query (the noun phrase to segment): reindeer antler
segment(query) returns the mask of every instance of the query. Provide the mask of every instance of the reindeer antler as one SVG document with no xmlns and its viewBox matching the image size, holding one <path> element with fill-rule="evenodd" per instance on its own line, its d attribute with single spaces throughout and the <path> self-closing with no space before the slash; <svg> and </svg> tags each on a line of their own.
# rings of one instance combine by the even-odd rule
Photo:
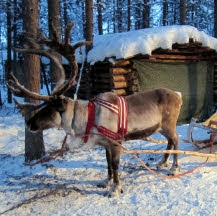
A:
<svg viewBox="0 0 217 216">
<path fill-rule="evenodd" d="M 51 99 L 51 96 L 43 95 L 30 91 L 22 86 L 18 81 L 15 76 L 11 73 L 10 75 L 11 79 L 6 83 L 8 87 L 12 92 L 15 96 L 28 98 L 32 98 L 32 99 L 48 101 Z"/>
<path fill-rule="evenodd" d="M 41 34 L 40 37 L 39 43 L 41 44 L 45 44 L 45 45 L 59 53 L 66 58 L 69 63 L 71 71 L 71 73 L 69 80 L 64 84 L 66 85 L 56 86 L 55 88 L 51 95 L 55 94 L 56 95 L 60 95 L 65 93 L 69 88 L 75 84 L 75 79 L 77 76 L 78 72 L 78 68 L 77 63 L 75 57 L 75 52 L 79 47 L 84 46 L 91 45 L 92 43 L 91 41 L 87 41 L 79 42 L 72 46 L 69 42 L 70 42 L 70 33 L 72 29 L 74 26 L 74 22 L 72 22 L 68 24 L 65 29 L 65 41 L 66 42 L 62 43 L 57 40 L 51 40 L 47 38 L 46 37 L 46 36 Z M 52 31 L 56 32 L 55 31 L 54 26 Z M 74 71 L 74 75 L 72 72 L 72 71 Z"/>
<path fill-rule="evenodd" d="M 28 38 L 28 48 L 22 49 L 15 49 L 17 52 L 45 56 L 52 60 L 60 70 L 61 78 L 58 82 L 56 86 L 50 96 L 38 94 L 34 92 L 32 92 L 25 88 L 20 85 L 20 84 L 13 74 L 11 74 L 11 79 L 6 83 L 10 89 L 16 96 L 23 97 L 28 97 L 33 99 L 40 100 L 49 101 L 59 96 L 64 94 L 70 87 L 76 84 L 75 80 L 78 73 L 78 66 L 76 61 L 75 54 L 76 49 L 82 46 L 89 45 L 93 43 L 89 41 L 78 42 L 74 45 L 70 45 L 69 41 L 71 29 L 75 26 L 73 22 L 67 25 L 65 31 L 65 41 L 61 43 L 56 35 L 56 31 L 53 25 L 51 25 L 54 36 L 52 40 L 48 39 L 40 30 L 37 39 L 32 38 Z M 65 57 L 68 61 L 71 69 L 70 79 L 65 83 L 65 72 L 63 67 L 56 56 L 54 54 L 58 53 Z"/>
</svg>

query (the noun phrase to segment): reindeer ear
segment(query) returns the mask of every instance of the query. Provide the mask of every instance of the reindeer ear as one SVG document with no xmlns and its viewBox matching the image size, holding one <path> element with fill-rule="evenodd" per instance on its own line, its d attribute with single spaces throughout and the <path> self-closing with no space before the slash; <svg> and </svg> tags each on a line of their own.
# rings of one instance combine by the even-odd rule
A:
<svg viewBox="0 0 217 216">
<path fill-rule="evenodd" d="M 33 111 L 37 111 L 37 109 L 39 109 L 45 104 L 34 104 L 22 103 L 17 100 L 14 97 L 14 102 L 15 102 L 19 111 L 22 115 L 22 116 L 26 117 L 28 115 Z"/>
</svg>

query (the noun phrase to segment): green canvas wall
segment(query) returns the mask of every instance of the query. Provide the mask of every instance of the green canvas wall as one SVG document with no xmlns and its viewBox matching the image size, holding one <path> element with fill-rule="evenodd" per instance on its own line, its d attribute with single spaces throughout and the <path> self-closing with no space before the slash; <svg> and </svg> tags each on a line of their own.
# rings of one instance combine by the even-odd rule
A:
<svg viewBox="0 0 217 216">
<path fill-rule="evenodd" d="M 213 64 L 205 61 L 201 62 L 183 63 L 156 63 L 139 60 L 134 60 L 134 64 L 137 70 L 139 78 L 139 91 L 144 91 L 142 90 L 148 89 L 164 87 L 181 92 L 183 99 L 183 104 L 180 115 L 179 119 L 179 123 L 188 123 L 192 117 L 197 117 L 201 121 L 207 119 L 213 112 Z"/>
</svg>

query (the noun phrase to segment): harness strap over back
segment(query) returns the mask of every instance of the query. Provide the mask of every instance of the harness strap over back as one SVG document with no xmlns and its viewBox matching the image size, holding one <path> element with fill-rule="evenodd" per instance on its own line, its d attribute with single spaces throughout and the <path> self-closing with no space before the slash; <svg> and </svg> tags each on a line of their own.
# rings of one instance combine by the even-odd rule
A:
<svg viewBox="0 0 217 216">
<path fill-rule="evenodd" d="M 127 131 L 128 115 L 128 106 L 125 98 L 123 97 L 118 97 L 119 101 L 119 108 L 118 125 L 118 134 L 122 135 L 121 136 L 121 138 L 122 136 L 123 138 Z"/>
<path fill-rule="evenodd" d="M 118 97 L 118 105 L 109 102 L 105 100 L 101 99 L 97 97 L 93 100 L 89 101 L 88 106 L 88 120 L 84 137 L 83 138 L 85 144 L 88 140 L 88 136 L 92 127 L 94 127 L 98 129 L 99 133 L 103 134 L 105 136 L 114 140 L 122 140 L 127 131 L 128 115 L 128 108 L 126 100 L 124 97 Z M 118 131 L 114 132 L 110 130 L 103 126 L 99 126 L 95 124 L 95 103 L 102 106 L 106 108 L 118 115 L 118 123 L 117 121 L 118 127 Z"/>
</svg>

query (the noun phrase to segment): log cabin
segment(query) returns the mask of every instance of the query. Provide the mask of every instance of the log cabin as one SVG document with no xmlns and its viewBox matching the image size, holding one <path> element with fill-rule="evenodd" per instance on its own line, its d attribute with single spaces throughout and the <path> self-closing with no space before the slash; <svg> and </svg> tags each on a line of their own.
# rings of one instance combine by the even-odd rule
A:
<svg viewBox="0 0 217 216">
<path fill-rule="evenodd" d="M 180 123 L 188 122 L 193 116 L 202 121 L 207 118 L 215 111 L 217 103 L 217 40 L 192 26 L 166 26 L 154 28 L 144 29 L 127 32 L 94 36 L 93 47 L 89 52 L 87 56 L 87 62 L 85 65 L 78 94 L 78 98 L 83 99 L 90 99 L 102 92 L 112 91 L 121 96 L 132 94 L 146 89 L 163 87 L 182 92 L 183 102 L 182 109 L 179 120 Z M 74 89 L 66 95 L 73 96 Z M 78 53 L 77 60 L 81 62 Z M 66 71 L 68 67 L 65 65 Z"/>
</svg>

